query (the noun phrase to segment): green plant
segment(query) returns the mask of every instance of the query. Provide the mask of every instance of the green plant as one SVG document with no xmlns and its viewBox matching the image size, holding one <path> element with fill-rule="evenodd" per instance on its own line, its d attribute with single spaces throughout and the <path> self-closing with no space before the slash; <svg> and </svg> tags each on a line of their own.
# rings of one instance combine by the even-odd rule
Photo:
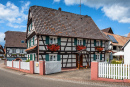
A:
<svg viewBox="0 0 130 87">
<path fill-rule="evenodd" d="M 114 60 L 111 60 L 111 64 L 122 64 L 122 61 L 117 61 L 116 59 L 112 59 Z"/>
<path fill-rule="evenodd" d="M 30 62 L 30 59 L 29 59 L 24 62 Z"/>
</svg>

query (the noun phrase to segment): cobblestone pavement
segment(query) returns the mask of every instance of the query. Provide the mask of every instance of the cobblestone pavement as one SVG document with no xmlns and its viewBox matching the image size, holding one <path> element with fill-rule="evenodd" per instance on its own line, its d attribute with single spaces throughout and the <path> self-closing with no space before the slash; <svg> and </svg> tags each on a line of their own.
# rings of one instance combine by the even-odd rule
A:
<svg viewBox="0 0 130 87">
<path fill-rule="evenodd" d="M 130 83 L 119 83 L 113 82 L 115 83 L 110 82 L 96 81 L 94 81 L 90 80 L 90 69 L 82 70 L 78 70 L 65 72 L 54 74 L 41 76 L 37 74 L 28 74 L 21 72 L 5 68 L 6 67 L 2 67 L 5 65 L 1 64 L 3 65 L 0 65 L 1 66 L 0 69 L 1 70 L 12 73 L 20 75 L 24 75 L 28 77 L 36 78 L 41 79 L 51 80 L 65 82 L 77 83 L 89 85 L 99 87 L 97 86 L 110 87 L 130 87 Z"/>
</svg>

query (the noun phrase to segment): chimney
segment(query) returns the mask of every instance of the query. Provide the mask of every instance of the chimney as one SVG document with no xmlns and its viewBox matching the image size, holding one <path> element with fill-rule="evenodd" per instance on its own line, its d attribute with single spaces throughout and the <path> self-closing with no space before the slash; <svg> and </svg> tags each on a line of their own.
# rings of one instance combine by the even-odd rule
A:
<svg viewBox="0 0 130 87">
<path fill-rule="evenodd" d="M 128 33 L 127 37 L 130 37 L 130 33 Z"/>
<path fill-rule="evenodd" d="M 60 6 L 58 10 L 61 11 L 62 9 L 61 10 Z"/>
</svg>

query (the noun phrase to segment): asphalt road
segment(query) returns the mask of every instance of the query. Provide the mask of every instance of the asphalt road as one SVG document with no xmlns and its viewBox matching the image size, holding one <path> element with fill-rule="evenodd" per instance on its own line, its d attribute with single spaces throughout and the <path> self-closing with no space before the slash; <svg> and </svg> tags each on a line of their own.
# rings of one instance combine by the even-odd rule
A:
<svg viewBox="0 0 130 87">
<path fill-rule="evenodd" d="M 95 87 L 93 84 L 93 86 L 89 84 L 90 85 L 86 84 L 74 83 L 70 82 L 56 81 L 49 79 L 44 79 L 29 77 L 25 75 L 21 74 L 15 74 L 5 71 L 4 71 L 0 69 L 0 87 Z"/>
</svg>

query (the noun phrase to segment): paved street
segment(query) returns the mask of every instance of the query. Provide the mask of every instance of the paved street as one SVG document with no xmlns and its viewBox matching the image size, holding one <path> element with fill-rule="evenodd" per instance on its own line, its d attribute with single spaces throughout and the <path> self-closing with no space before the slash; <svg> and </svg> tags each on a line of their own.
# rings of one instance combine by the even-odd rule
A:
<svg viewBox="0 0 130 87">
<path fill-rule="evenodd" d="M 10 69 L 2 68 L 4 67 L 3 62 L 4 61 L 0 61 L 0 87 L 126 87 L 130 86 L 130 84 L 128 83 L 113 83 L 109 82 L 95 81 L 88 80 L 82 81 L 82 79 L 78 78 L 80 80 L 74 80 L 75 78 L 72 79 L 71 77 L 70 80 L 67 76 L 67 78 L 64 78 L 64 76 L 60 77 L 60 74 L 58 77 L 51 75 L 41 76 L 37 74 L 28 74 L 21 72 Z M 65 75 L 67 75 L 66 73 Z"/>
<path fill-rule="evenodd" d="M 11 73 L 1 70 L 0 71 L 0 87 L 95 87 L 94 85 L 92 86 L 93 85 L 81 84 L 77 83 L 65 82 L 51 80 L 43 79 L 29 77 L 25 75 L 21 74 L 15 74 Z"/>
</svg>

